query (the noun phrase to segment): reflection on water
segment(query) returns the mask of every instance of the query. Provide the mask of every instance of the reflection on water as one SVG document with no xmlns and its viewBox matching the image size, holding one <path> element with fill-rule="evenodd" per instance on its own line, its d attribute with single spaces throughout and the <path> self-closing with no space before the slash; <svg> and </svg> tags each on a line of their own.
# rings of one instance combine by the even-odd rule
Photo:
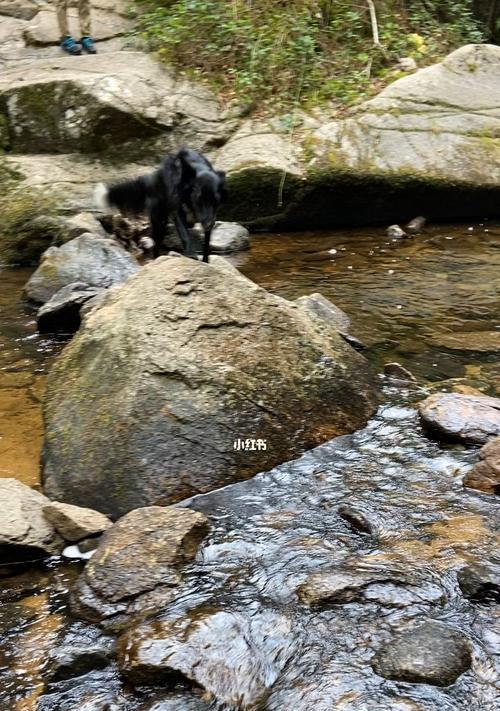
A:
<svg viewBox="0 0 500 711">
<path fill-rule="evenodd" d="M 39 456 L 42 438 L 41 400 L 43 396 L 46 371 L 52 359 L 61 347 L 61 342 L 38 335 L 36 328 L 35 311 L 22 303 L 22 289 L 32 270 L 27 269 L 4 269 L 0 270 L 0 477 L 14 477 L 31 486 L 39 482 Z"/>
<path fill-rule="evenodd" d="M 266 288 L 286 298 L 293 298 L 313 292 L 320 292 L 346 311 L 352 320 L 352 332 L 369 346 L 367 356 L 378 362 L 397 360 L 408 366 L 420 377 L 433 380 L 462 376 L 467 365 L 483 363 L 485 372 L 496 376 L 500 383 L 500 368 L 496 369 L 497 355 L 450 351 L 438 346 L 439 336 L 456 332 L 500 330 L 500 224 L 486 222 L 479 226 L 436 226 L 409 240 L 391 241 L 382 231 L 355 230 L 329 233 L 306 233 L 254 236 L 251 251 L 237 256 L 231 260 L 247 276 Z"/>
</svg>

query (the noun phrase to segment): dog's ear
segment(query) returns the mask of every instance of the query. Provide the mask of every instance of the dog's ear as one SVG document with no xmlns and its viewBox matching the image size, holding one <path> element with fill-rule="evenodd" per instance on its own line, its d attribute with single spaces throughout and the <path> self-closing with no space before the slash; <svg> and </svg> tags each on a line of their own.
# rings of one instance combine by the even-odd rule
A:
<svg viewBox="0 0 500 711">
<path fill-rule="evenodd" d="M 226 184 L 226 173 L 223 171 L 217 170 L 215 171 L 220 180 L 220 188 L 221 200 L 224 201 L 228 198 L 228 192 Z"/>
</svg>

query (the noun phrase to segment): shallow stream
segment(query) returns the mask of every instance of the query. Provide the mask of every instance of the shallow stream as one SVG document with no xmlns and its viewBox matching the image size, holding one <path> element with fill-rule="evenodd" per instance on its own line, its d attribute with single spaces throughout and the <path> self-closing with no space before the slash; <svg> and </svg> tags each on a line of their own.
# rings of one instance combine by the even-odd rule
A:
<svg viewBox="0 0 500 711">
<path fill-rule="evenodd" d="M 387 386 L 384 406 L 365 430 L 321 447 L 254 480 L 197 498 L 193 505 L 211 515 L 213 528 L 197 562 L 188 571 L 180 601 L 164 612 L 174 618 L 202 608 L 230 609 L 257 622 L 274 615 L 283 628 L 290 659 L 265 707 L 269 710 L 428 711 L 490 711 L 500 708 L 500 606 L 464 602 L 457 589 L 456 570 L 464 562 L 481 561 L 498 554 L 500 524 L 498 499 L 461 488 L 462 475 L 477 454 L 459 447 L 442 448 L 422 435 L 411 403 L 423 395 L 422 385 L 448 380 L 500 395 L 499 354 L 491 349 L 492 334 L 500 329 L 500 224 L 482 224 L 433 227 L 411 240 L 392 242 L 380 231 L 368 231 L 254 236 L 252 250 L 230 260 L 255 282 L 288 299 L 318 291 L 344 309 L 352 320 L 351 332 L 367 345 L 366 356 L 378 366 L 397 359 L 418 377 L 419 386 L 409 391 Z M 20 296 L 29 271 L 2 269 L 0 273 L 0 476 L 13 476 L 33 486 L 38 480 L 38 453 L 42 435 L 40 407 L 45 373 L 62 343 L 37 335 L 33 312 L 21 305 Z M 54 561 L 2 581 L 0 615 L 0 711 L 31 711 L 42 688 L 47 651 L 64 631 L 67 619 L 66 592 L 79 567 Z M 449 689 L 387 681 L 374 673 L 369 662 L 374 649 L 396 629 L 428 617 L 448 623 L 473 639 L 473 668 Z M 397 594 L 374 590 L 372 598 L 313 613 L 297 603 L 295 590 L 309 572 L 346 564 L 392 573 L 414 572 L 418 585 L 437 587 L 439 604 L 425 599 L 401 605 Z M 101 705 L 89 705 L 88 710 L 152 708 L 159 689 L 133 694 L 111 668 L 91 683 L 109 690 Z M 39 706 L 40 711 L 81 709 L 90 697 L 90 681 L 54 690 Z M 196 691 L 161 692 L 164 703 L 158 710 L 223 709 L 200 698 Z M 342 503 L 361 508 L 374 522 L 371 535 L 354 531 L 337 512 Z M 447 340 L 450 334 L 470 334 L 458 346 Z"/>
</svg>

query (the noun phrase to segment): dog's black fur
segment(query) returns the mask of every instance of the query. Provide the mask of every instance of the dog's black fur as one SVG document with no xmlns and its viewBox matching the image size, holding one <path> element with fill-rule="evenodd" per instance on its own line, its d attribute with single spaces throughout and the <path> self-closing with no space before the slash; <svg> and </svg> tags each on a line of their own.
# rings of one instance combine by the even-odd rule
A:
<svg viewBox="0 0 500 711">
<path fill-rule="evenodd" d="M 140 214 L 146 212 L 149 217 L 155 257 L 159 256 L 167 227 L 168 218 L 172 217 L 182 243 L 185 255 L 196 258 L 193 241 L 188 228 L 194 222 L 200 222 L 204 232 L 203 261 L 208 263 L 210 251 L 210 238 L 220 203 L 227 198 L 224 172 L 215 170 L 207 158 L 197 151 L 187 148 L 181 148 L 178 152 L 168 155 L 162 163 L 159 169 L 148 175 L 109 186 L 104 197 L 108 205 L 115 207 L 123 214 Z"/>
</svg>

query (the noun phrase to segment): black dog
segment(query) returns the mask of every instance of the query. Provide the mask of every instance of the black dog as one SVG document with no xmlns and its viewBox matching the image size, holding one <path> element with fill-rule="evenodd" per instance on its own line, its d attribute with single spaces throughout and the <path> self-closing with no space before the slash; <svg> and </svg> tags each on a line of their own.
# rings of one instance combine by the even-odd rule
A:
<svg viewBox="0 0 500 711">
<path fill-rule="evenodd" d="M 96 188 L 96 199 L 101 205 L 116 207 L 121 213 L 138 215 L 147 211 L 151 226 L 151 236 L 154 243 L 154 257 L 159 256 L 166 231 L 169 215 L 173 220 L 183 246 L 185 255 L 196 258 L 193 243 L 188 227 L 190 222 L 200 222 L 204 231 L 203 262 L 208 262 L 210 251 L 210 238 L 219 205 L 226 198 L 225 173 L 214 169 L 206 157 L 193 149 L 183 148 L 176 153 L 167 156 L 158 170 L 146 176 L 112 185 L 108 187 L 101 185 Z"/>
</svg>

